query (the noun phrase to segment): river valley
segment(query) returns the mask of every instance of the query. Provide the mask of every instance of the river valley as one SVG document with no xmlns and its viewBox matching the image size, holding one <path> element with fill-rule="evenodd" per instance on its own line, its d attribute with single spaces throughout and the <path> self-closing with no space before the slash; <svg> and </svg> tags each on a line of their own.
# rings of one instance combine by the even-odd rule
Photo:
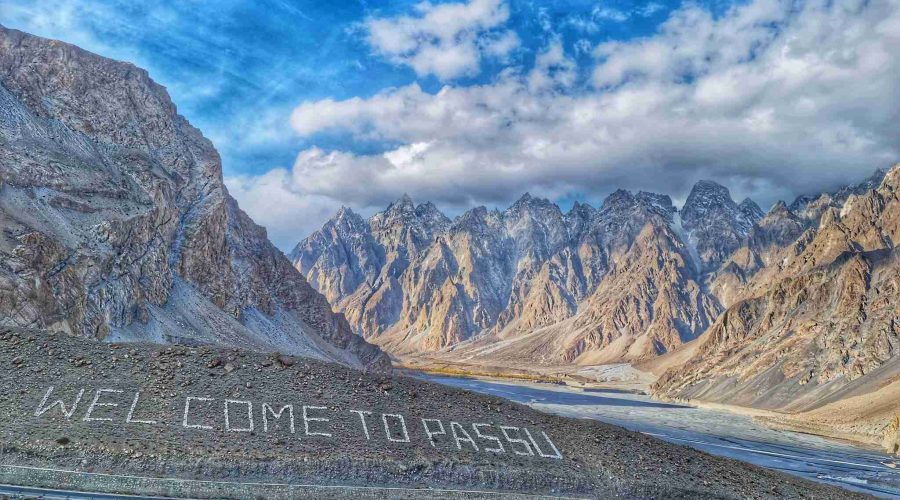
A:
<svg viewBox="0 0 900 500">
<path fill-rule="evenodd" d="M 752 417 L 723 410 L 702 408 L 658 401 L 646 395 L 613 389 L 578 388 L 555 384 L 489 379 L 464 378 L 419 374 L 421 378 L 446 385 L 501 397 L 530 406 L 541 411 L 574 418 L 595 419 L 651 435 L 670 442 L 692 447 L 711 454 L 728 457 L 807 478 L 886 498 L 900 498 L 900 470 L 895 469 L 895 459 L 879 450 L 866 448 L 811 435 L 770 429 L 753 421 Z"/>
</svg>

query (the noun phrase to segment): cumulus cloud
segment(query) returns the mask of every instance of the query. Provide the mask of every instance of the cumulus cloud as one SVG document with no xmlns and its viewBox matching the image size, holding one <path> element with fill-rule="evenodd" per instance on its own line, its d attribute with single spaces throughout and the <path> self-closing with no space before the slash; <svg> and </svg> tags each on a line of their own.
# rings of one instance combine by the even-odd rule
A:
<svg viewBox="0 0 900 500">
<path fill-rule="evenodd" d="M 502 27 L 509 18 L 509 7 L 501 0 L 470 0 L 463 3 L 451 3 L 434 5 L 428 2 L 419 3 L 415 8 L 415 15 L 384 18 L 370 18 L 364 25 L 367 41 L 375 51 L 395 64 L 409 66 L 420 76 L 433 75 L 443 80 L 479 74 L 482 57 L 491 57 L 502 60 L 520 43 L 516 33 Z"/>
<path fill-rule="evenodd" d="M 341 204 L 336 198 L 309 193 L 301 193 L 294 186 L 290 170 L 277 168 L 258 176 L 245 175 L 227 176 L 224 181 L 230 193 L 238 200 L 241 208 L 251 216 L 255 222 L 267 228 L 269 239 L 282 250 L 288 251 L 304 236 L 317 228 L 340 208 Z"/>
<path fill-rule="evenodd" d="M 619 187 L 654 190 L 681 198 L 698 178 L 711 178 L 730 185 L 735 196 L 751 195 L 764 205 L 802 193 L 822 190 L 859 178 L 900 159 L 900 136 L 896 132 L 900 109 L 896 83 L 900 78 L 900 4 L 897 0 L 781 2 L 776 0 L 754 0 L 717 18 L 696 5 L 676 10 L 654 36 L 627 42 L 607 42 L 595 47 L 596 62 L 587 85 L 576 85 L 572 75 L 578 70 L 558 42 L 551 42 L 530 71 L 507 71 L 487 85 L 446 86 L 434 95 L 413 84 L 361 99 L 311 101 L 294 109 L 292 128 L 303 136 L 334 130 L 361 139 L 400 145 L 378 155 L 361 155 L 313 148 L 300 153 L 290 175 L 290 192 L 362 207 L 381 206 L 406 191 L 418 199 L 459 206 L 476 203 L 505 204 L 527 190 L 551 197 L 597 198 Z"/>
</svg>

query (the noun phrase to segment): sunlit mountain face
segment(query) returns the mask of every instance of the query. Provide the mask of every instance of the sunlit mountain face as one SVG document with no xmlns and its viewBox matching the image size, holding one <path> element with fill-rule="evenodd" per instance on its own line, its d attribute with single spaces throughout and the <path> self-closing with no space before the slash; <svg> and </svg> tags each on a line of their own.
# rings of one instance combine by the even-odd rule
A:
<svg viewBox="0 0 900 500">
<path fill-rule="evenodd" d="M 228 188 L 283 251 L 320 225 L 343 204 L 368 216 L 404 193 L 436 202 L 452 216 L 479 204 L 503 208 L 526 190 L 568 207 L 576 200 L 598 203 L 616 188 L 662 192 L 681 203 L 697 180 L 710 179 L 729 186 L 736 200 L 749 196 L 764 206 L 801 194 L 831 190 L 868 175 L 873 166 L 889 166 L 900 148 L 893 130 L 898 108 L 898 10 L 894 1 L 784 2 L 769 0 L 738 2 L 535 2 L 491 0 L 460 2 L 218 2 L 212 5 L 62 0 L 4 2 L 0 7 L 0 24 L 65 41 L 144 67 L 171 92 L 181 112 L 208 135 L 221 153 Z"/>
</svg>

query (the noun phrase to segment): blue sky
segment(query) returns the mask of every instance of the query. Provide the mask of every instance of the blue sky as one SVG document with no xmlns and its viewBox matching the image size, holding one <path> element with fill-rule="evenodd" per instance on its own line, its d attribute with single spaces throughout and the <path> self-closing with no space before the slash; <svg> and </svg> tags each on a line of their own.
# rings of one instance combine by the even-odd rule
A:
<svg viewBox="0 0 900 500">
<path fill-rule="evenodd" d="M 320 134 L 313 137 L 299 137 L 286 127 L 292 108 L 307 99 L 368 97 L 383 89 L 418 82 L 429 92 L 437 92 L 444 83 L 432 75 L 418 76 L 411 68 L 398 66 L 374 54 L 365 39 L 363 23 L 368 18 L 398 16 L 413 10 L 418 1 L 300 1 L 294 0 L 141 2 L 106 0 L 17 0 L 1 5 L 0 24 L 65 41 L 109 57 L 130 61 L 150 71 L 152 78 L 167 87 L 180 112 L 213 139 L 222 154 L 225 173 L 260 173 L 276 165 L 290 165 L 299 150 L 311 145 L 360 152 L 376 151 L 385 147 L 339 134 Z M 624 39 L 652 32 L 678 2 L 643 2 L 621 1 L 603 3 L 604 13 L 598 14 L 598 1 L 510 2 L 510 22 L 522 42 L 511 58 L 527 67 L 550 37 L 558 35 L 574 54 L 575 44 L 584 39 L 591 43 L 612 38 Z M 488 60 L 479 74 L 454 80 L 461 85 L 489 82 L 509 64 Z M 591 56 L 580 52 L 575 56 L 586 61 Z"/>
<path fill-rule="evenodd" d="M 106 56 L 134 62 L 167 88 L 181 113 L 213 140 L 222 155 L 226 182 L 243 207 L 266 227 L 280 248 L 288 248 L 343 204 L 368 214 L 405 192 L 456 213 L 479 203 L 503 207 L 526 190 L 567 204 L 576 198 L 597 203 L 616 187 L 662 191 L 679 199 L 700 176 L 728 183 L 736 196 L 752 195 L 763 204 L 858 177 L 897 159 L 898 142 L 886 128 L 897 116 L 897 16 L 897 1 L 781 2 L 774 0 L 692 2 L 463 0 L 440 2 L 293 1 L 143 2 L 105 0 L 0 0 L 0 24 L 72 43 Z M 837 61 L 835 50 L 847 52 Z"/>
</svg>

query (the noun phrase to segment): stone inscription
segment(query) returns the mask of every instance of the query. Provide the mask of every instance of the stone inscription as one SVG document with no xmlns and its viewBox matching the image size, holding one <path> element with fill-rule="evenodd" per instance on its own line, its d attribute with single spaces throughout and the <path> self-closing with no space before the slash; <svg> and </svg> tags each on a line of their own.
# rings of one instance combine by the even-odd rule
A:
<svg viewBox="0 0 900 500">
<path fill-rule="evenodd" d="M 256 401 L 248 399 L 219 398 L 208 395 L 186 395 L 173 397 L 179 409 L 180 421 L 167 422 L 151 416 L 153 405 L 144 400 L 141 392 L 109 388 L 57 388 L 51 385 L 31 413 L 33 417 L 60 420 L 69 423 L 109 423 L 128 426 L 178 426 L 190 432 L 259 433 L 266 434 L 273 432 L 287 433 L 299 439 L 321 439 L 339 441 L 350 439 L 369 441 L 381 439 L 402 446 L 411 446 L 414 434 L 422 437 L 431 447 L 446 451 L 469 451 L 492 454 L 510 454 L 560 460 L 564 457 L 545 431 L 539 428 L 491 423 L 455 421 L 447 418 L 419 417 L 415 418 L 399 413 L 386 413 L 360 409 L 337 409 L 319 405 Z M 351 433 L 338 433 L 332 421 L 342 413 L 350 416 L 356 422 Z"/>
</svg>

